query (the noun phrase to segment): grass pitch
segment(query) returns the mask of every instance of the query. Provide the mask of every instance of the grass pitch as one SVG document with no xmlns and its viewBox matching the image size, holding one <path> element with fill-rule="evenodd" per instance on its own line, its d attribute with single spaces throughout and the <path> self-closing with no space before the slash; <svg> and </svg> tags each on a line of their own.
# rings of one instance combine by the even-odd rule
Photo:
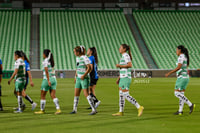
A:
<svg viewBox="0 0 200 133">
<path fill-rule="evenodd" d="M 189 115 L 189 109 L 187 105 L 184 106 L 184 114 L 181 116 L 174 116 L 173 113 L 178 110 L 179 101 L 174 95 L 174 87 L 176 79 L 174 78 L 153 78 L 151 79 L 133 79 L 131 86 L 130 93 L 140 104 L 144 106 L 144 113 L 141 117 L 137 117 L 137 109 L 127 101 L 125 107 L 125 116 L 121 117 L 115 117 L 111 114 L 118 112 L 118 87 L 115 83 L 116 79 L 100 79 L 96 89 L 97 98 L 102 101 L 98 109 L 98 114 L 94 116 L 89 116 L 90 110 L 85 109 L 89 106 L 85 97 L 81 95 L 78 107 L 78 113 L 74 115 L 70 115 L 69 112 L 72 111 L 74 90 L 74 79 L 58 79 L 57 96 L 59 98 L 62 114 L 60 115 L 54 115 L 55 107 L 51 99 L 49 94 L 47 95 L 46 114 L 42 115 L 35 115 L 33 111 L 31 111 L 31 105 L 24 99 L 27 106 L 26 110 L 21 114 L 13 114 L 13 107 L 17 107 L 17 99 L 13 96 L 14 83 L 10 86 L 7 85 L 7 79 L 4 79 L 2 83 L 2 102 L 4 107 L 4 111 L 0 113 L 0 133 L 56 133 L 54 132 L 63 133 L 61 132 L 70 133 L 74 132 L 81 133 L 120 133 L 124 132 L 131 133 L 149 133 L 153 132 L 166 133 L 174 133 L 172 132 L 181 133 L 200 133 L 200 79 L 196 78 L 191 78 L 185 94 L 196 106 L 195 110 L 192 115 Z M 35 111 L 39 111 L 40 101 L 40 87 L 42 79 L 34 79 L 35 86 L 32 88 L 28 85 L 27 93 L 38 105 Z"/>
</svg>

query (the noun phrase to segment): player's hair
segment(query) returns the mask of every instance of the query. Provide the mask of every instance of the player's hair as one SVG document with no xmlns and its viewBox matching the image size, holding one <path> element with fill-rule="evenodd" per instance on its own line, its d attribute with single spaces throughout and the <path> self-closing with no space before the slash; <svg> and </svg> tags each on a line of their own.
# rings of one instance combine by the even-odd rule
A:
<svg viewBox="0 0 200 133">
<path fill-rule="evenodd" d="M 98 57 L 96 49 L 96 47 L 90 47 L 92 48 L 88 48 L 92 51 L 92 55 L 94 56 L 96 64 L 98 64 Z"/>
<path fill-rule="evenodd" d="M 30 62 L 26 55 L 23 51 L 21 51 L 22 57 L 24 57 L 25 61 L 26 60 L 29 64 Z"/>
<path fill-rule="evenodd" d="M 126 44 L 121 44 L 121 45 L 125 50 L 126 48 L 126 53 L 128 50 L 128 53 L 132 61 L 132 56 L 130 48 L 130 46 Z"/>
<path fill-rule="evenodd" d="M 55 65 L 53 55 L 49 49 L 44 49 L 43 54 L 44 52 L 44 54 L 48 59 L 50 62 L 52 67 L 56 66 Z"/>
<path fill-rule="evenodd" d="M 177 48 L 181 50 L 181 53 L 185 54 L 185 55 L 187 58 L 187 66 L 189 66 L 189 63 L 190 61 L 188 49 L 183 46 L 184 45 L 179 45 Z"/>
<path fill-rule="evenodd" d="M 19 56 L 17 57 L 22 57 L 22 55 L 21 51 L 17 50 L 15 51 L 15 55 Z"/>
<path fill-rule="evenodd" d="M 83 46 L 76 46 L 75 49 L 76 52 L 79 52 L 80 55 L 85 55 L 85 47 Z"/>
</svg>

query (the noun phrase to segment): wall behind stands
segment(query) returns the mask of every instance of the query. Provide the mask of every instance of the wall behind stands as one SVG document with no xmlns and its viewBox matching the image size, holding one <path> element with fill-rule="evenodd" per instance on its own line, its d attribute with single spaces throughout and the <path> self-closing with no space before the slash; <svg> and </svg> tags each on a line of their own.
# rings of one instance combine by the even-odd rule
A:
<svg viewBox="0 0 200 133">
<path fill-rule="evenodd" d="M 165 77 L 165 74 L 171 70 L 136 70 L 134 71 L 133 69 L 132 73 L 132 77 L 137 78 L 148 78 L 161 77 Z M 117 70 L 99 70 L 99 72 L 98 73 L 100 78 L 117 78 L 119 75 L 119 71 Z M 61 71 L 56 71 L 56 77 L 59 78 L 74 78 L 75 72 L 74 70 L 70 71 L 65 70 Z M 42 78 L 42 76 L 43 72 L 41 71 L 34 71 L 33 69 L 32 74 L 33 78 Z M 191 77 L 200 77 L 200 71 L 194 70 L 189 70 L 189 73 Z M 175 73 L 170 76 L 171 77 L 176 77 Z"/>
</svg>

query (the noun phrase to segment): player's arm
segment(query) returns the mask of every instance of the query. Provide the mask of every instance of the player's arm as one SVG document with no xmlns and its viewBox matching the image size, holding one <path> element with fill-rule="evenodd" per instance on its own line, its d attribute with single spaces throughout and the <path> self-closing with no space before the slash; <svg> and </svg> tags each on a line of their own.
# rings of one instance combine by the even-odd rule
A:
<svg viewBox="0 0 200 133">
<path fill-rule="evenodd" d="M 87 67 L 86 72 L 82 75 L 81 79 L 84 80 L 84 77 L 90 72 L 91 68 L 90 69 L 90 64 L 87 64 Z"/>
<path fill-rule="evenodd" d="M 76 69 L 75 76 L 74 83 L 76 83 L 77 74 L 77 70 Z"/>
<path fill-rule="evenodd" d="M 119 84 L 120 79 L 120 75 L 117 79 L 116 84 Z"/>
<path fill-rule="evenodd" d="M 132 62 L 128 62 L 127 65 L 124 65 L 116 64 L 117 69 L 118 68 L 131 68 L 132 66 Z"/>
<path fill-rule="evenodd" d="M 173 73 L 176 72 L 181 69 L 182 65 L 181 63 L 178 63 L 178 66 L 173 70 L 166 74 L 165 73 L 165 77 L 167 77 Z"/>
<path fill-rule="evenodd" d="M 51 86 L 51 81 L 50 83 L 49 76 L 48 67 L 44 67 L 46 76 L 47 77 L 48 85 Z"/>
<path fill-rule="evenodd" d="M 18 72 L 18 69 L 15 69 L 15 70 L 8 82 L 9 86 L 11 82 Z"/>
<path fill-rule="evenodd" d="M 32 75 L 30 71 L 27 71 L 30 81 L 30 84 L 33 88 L 34 84 L 32 80 Z"/>
</svg>

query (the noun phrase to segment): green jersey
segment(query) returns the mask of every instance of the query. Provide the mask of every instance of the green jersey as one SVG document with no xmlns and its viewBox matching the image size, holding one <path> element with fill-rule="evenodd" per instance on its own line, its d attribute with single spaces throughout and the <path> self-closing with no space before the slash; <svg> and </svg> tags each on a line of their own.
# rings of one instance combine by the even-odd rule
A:
<svg viewBox="0 0 200 133">
<path fill-rule="evenodd" d="M 76 57 L 77 72 L 77 77 L 80 78 L 81 78 L 82 74 L 83 76 L 86 71 L 86 68 L 89 63 L 90 65 L 90 61 L 88 57 L 84 55 L 83 55 L 79 57 Z M 88 76 L 87 74 L 86 78 Z"/>
<path fill-rule="evenodd" d="M 131 78 L 131 68 L 121 68 L 120 71 L 120 78 Z M 129 61 L 130 63 L 131 61 L 131 59 L 128 53 L 124 53 L 123 55 L 122 53 L 122 56 L 120 60 L 120 65 L 127 65 Z"/>
<path fill-rule="evenodd" d="M 181 54 L 178 58 L 177 63 L 176 61 L 176 65 L 177 67 L 179 63 L 183 65 L 182 66 L 176 73 L 178 78 L 182 77 L 183 78 L 188 78 L 187 67 L 187 59 L 185 55 L 183 54 Z"/>
<path fill-rule="evenodd" d="M 45 67 L 47 67 L 48 68 L 49 78 L 52 77 L 56 78 L 55 77 L 55 72 L 54 68 L 52 68 L 51 64 L 47 58 L 45 58 L 43 62 L 43 79 L 47 79 L 45 71 Z"/>
<path fill-rule="evenodd" d="M 18 69 L 18 71 L 15 77 L 16 81 L 21 82 L 25 80 L 25 65 L 24 61 L 20 58 L 15 61 L 14 69 Z"/>
</svg>

